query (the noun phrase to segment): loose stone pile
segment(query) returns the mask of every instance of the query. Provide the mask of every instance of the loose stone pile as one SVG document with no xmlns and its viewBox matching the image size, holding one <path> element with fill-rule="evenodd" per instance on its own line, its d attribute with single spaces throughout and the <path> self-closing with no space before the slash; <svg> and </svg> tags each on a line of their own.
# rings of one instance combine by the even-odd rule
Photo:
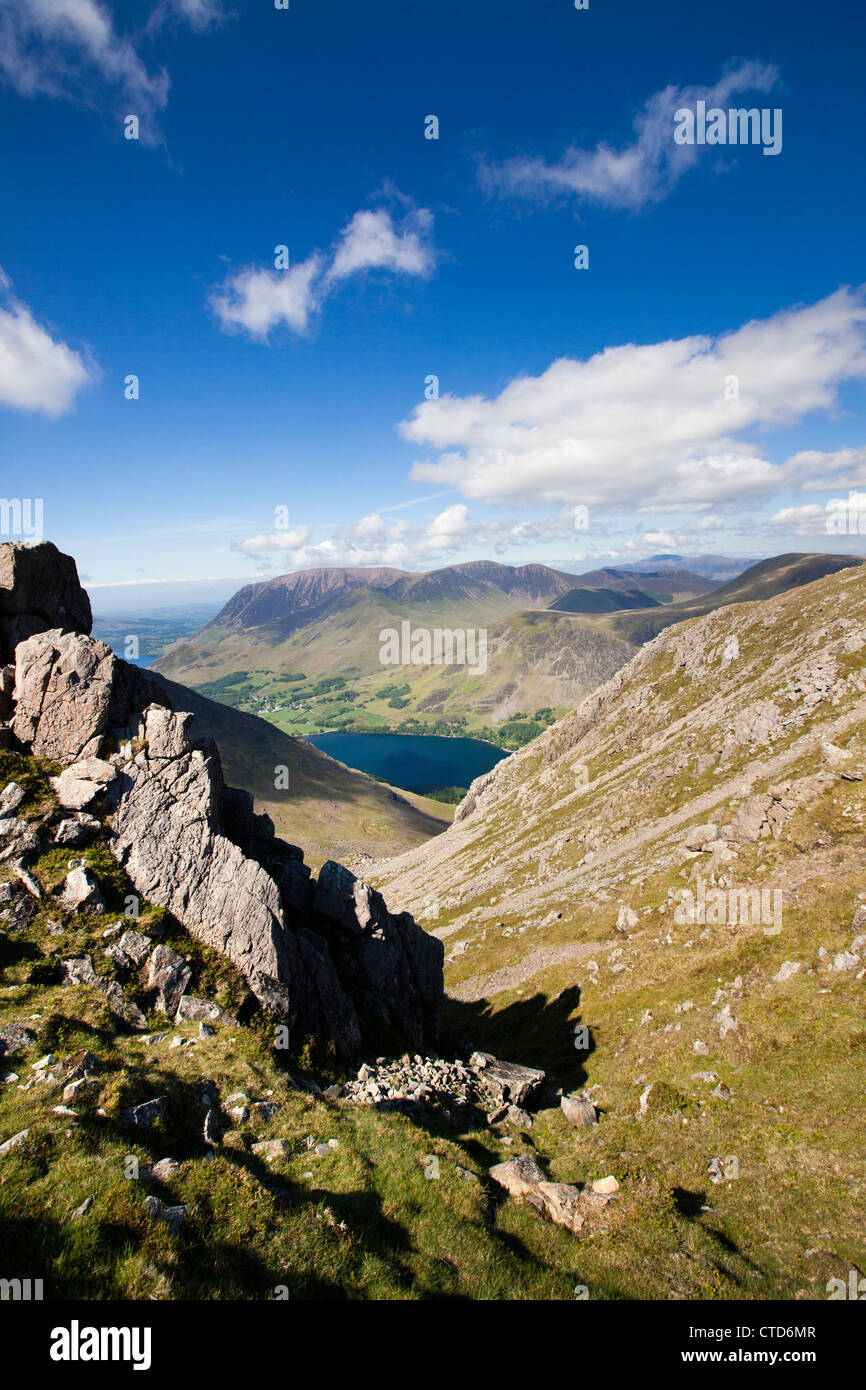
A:
<svg viewBox="0 0 866 1390">
<path fill-rule="evenodd" d="M 488 1053 L 474 1052 L 467 1062 L 442 1058 L 405 1055 L 397 1060 L 378 1058 L 374 1066 L 366 1063 L 360 1067 L 356 1077 L 342 1088 L 341 1097 L 358 1104 L 375 1105 L 381 1108 L 421 1107 L 457 1116 L 471 1110 L 482 1111 L 491 1125 L 503 1120 L 529 1128 L 533 1118 L 523 1106 L 537 1098 L 546 1077 L 544 1071 L 498 1060 Z"/>
</svg>

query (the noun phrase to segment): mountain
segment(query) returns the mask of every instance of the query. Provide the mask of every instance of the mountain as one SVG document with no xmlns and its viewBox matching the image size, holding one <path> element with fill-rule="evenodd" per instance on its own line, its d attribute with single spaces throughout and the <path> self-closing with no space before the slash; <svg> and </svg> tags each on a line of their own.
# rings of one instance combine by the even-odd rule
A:
<svg viewBox="0 0 866 1390">
<path fill-rule="evenodd" d="M 723 582 L 736 576 L 759 562 L 761 557 L 734 557 L 712 554 L 702 554 L 695 556 L 685 556 L 669 553 L 660 553 L 640 561 L 620 562 L 618 568 L 632 573 L 660 567 L 666 569 L 681 569 L 716 582 Z"/>
<path fill-rule="evenodd" d="M 618 611 L 623 609 L 650 608 L 658 606 L 659 600 L 645 591 L 638 589 L 617 590 L 606 587 L 593 588 L 575 587 L 550 605 L 551 609 L 568 612 L 594 613 Z"/>
<path fill-rule="evenodd" d="M 576 588 L 624 593 L 639 592 L 662 602 L 669 602 L 707 593 L 716 587 L 716 582 L 701 575 L 677 566 L 654 568 L 630 568 L 621 566 L 598 569 L 576 576 Z M 555 607 L 561 606 L 561 598 L 549 605 Z"/>
<path fill-rule="evenodd" d="M 275 1298 L 601 1300 L 824 1299 L 863 1270 L 862 997 L 866 968 L 866 568 L 855 565 L 766 599 L 738 602 L 667 628 L 572 712 L 473 784 L 448 831 L 400 857 L 367 862 L 364 880 L 333 861 L 312 875 L 300 848 L 282 841 L 248 794 L 226 785 L 218 748 L 152 679 L 88 635 L 90 613 L 69 559 L 44 546 L 0 550 L 0 1000 L 0 1237 L 9 1269 L 43 1281 L 54 1298 L 269 1300 Z M 528 613 L 546 626 L 584 622 L 567 613 Z"/>
<path fill-rule="evenodd" d="M 720 606 L 772 597 L 788 589 L 794 589 L 823 576 L 863 562 L 863 557 L 817 553 L 789 553 L 759 562 L 728 582 L 706 594 L 667 605 L 648 614 L 619 614 L 610 621 L 610 629 L 624 639 L 637 645 L 649 641 L 664 628 L 691 617 L 707 613 Z"/>
<path fill-rule="evenodd" d="M 675 565 L 642 571 L 610 567 L 575 576 L 533 565 L 518 568 L 481 562 L 411 576 L 393 571 L 308 571 L 247 588 L 191 640 L 176 644 L 157 663 L 159 670 L 212 698 L 263 716 L 287 733 L 302 735 L 327 729 L 470 734 L 509 748 L 521 747 L 553 718 L 571 708 L 624 664 L 637 646 L 668 625 L 720 605 L 770 595 L 852 562 L 844 556 L 786 555 L 761 562 L 724 586 Z M 408 622 L 414 628 L 466 628 L 488 632 L 485 670 L 445 665 L 382 665 L 380 634 Z M 372 572 L 375 583 L 360 582 Z"/>
<path fill-rule="evenodd" d="M 246 588 L 196 636 L 169 649 L 156 664 L 165 675 L 197 687 L 204 694 L 262 714 L 284 730 L 302 734 L 329 728 L 397 729 L 401 731 L 465 732 L 503 743 L 524 733 L 494 726 L 514 714 L 532 715 L 537 709 L 567 708 L 619 667 L 630 651 L 617 636 L 578 625 L 565 629 L 550 619 L 529 620 L 574 586 L 575 577 L 537 564 L 517 567 L 475 561 L 420 575 L 385 571 L 311 570 Z M 474 671 L 464 666 L 382 665 L 382 631 L 399 630 L 406 621 L 414 628 L 485 630 L 487 637 L 486 670 Z M 622 581 L 612 574 L 607 581 L 617 586 Z"/>
<path fill-rule="evenodd" d="M 531 1143 L 555 1172 L 615 1172 L 621 1191 L 609 1249 L 588 1257 L 588 1279 L 616 1270 L 621 1287 L 640 1297 L 824 1297 L 827 1278 L 865 1262 L 860 1216 L 866 1177 L 859 1122 L 866 938 L 866 569 L 858 563 L 764 600 L 741 601 L 667 628 L 576 709 L 472 786 L 446 834 L 395 860 L 368 864 L 364 874 L 445 943 L 447 1026 L 457 1037 L 468 1031 L 492 1052 L 504 1043 L 590 1098 L 603 1117 L 578 1140 L 559 1112 L 533 1125 Z M 689 1222 L 688 1257 L 683 1259 L 682 1216 Z"/>
</svg>

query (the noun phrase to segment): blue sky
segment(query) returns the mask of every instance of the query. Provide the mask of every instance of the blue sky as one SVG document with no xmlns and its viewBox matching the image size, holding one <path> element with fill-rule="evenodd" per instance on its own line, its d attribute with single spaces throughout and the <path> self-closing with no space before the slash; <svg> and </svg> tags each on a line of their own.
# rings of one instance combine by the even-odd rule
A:
<svg viewBox="0 0 866 1390">
<path fill-rule="evenodd" d="M 861 534 L 827 535 L 826 501 L 866 488 L 863 123 L 864 14 L 846 0 L 737 0 L 693 14 L 672 1 L 594 0 L 581 12 L 567 0 L 441 0 L 434 6 L 293 0 L 285 12 L 265 0 L 0 0 L 0 206 L 0 439 L 3 497 L 43 500 L 45 536 L 75 555 L 100 608 L 186 601 L 288 569 L 331 563 L 426 568 L 478 557 L 580 569 L 668 550 L 759 555 L 791 549 L 863 550 Z M 782 110 L 782 147 L 675 144 L 674 111 L 707 107 Z M 124 139 L 124 117 L 138 115 L 140 139 Z M 574 268 L 576 245 L 589 247 L 589 268 Z M 439 117 L 439 139 L 424 139 L 427 116 Z M 128 375 L 140 378 L 139 399 L 124 398 Z M 289 269 L 274 268 L 278 245 L 289 247 Z M 438 377 L 439 399 L 424 399 L 428 377 Z"/>
</svg>

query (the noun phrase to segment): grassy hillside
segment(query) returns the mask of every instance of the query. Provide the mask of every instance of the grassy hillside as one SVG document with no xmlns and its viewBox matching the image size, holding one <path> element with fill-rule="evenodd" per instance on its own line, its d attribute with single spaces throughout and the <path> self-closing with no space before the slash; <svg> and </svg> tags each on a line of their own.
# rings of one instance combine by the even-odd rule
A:
<svg viewBox="0 0 866 1390">
<path fill-rule="evenodd" d="M 610 620 L 609 630 L 636 645 L 649 641 L 667 626 L 709 612 L 720 606 L 770 598 L 788 589 L 793 589 L 853 565 L 862 563 L 862 557 L 816 553 L 791 553 L 761 561 L 710 593 L 682 600 L 650 613 L 618 614 Z"/>
<path fill-rule="evenodd" d="M 672 594 L 657 598 L 640 589 L 634 589 L 622 591 L 604 587 L 593 589 L 578 587 L 569 591 L 549 606 L 553 609 L 559 611 L 588 614 L 633 609 L 653 608 L 663 601 L 672 601 Z"/>
<path fill-rule="evenodd" d="M 472 734 L 509 747 L 509 730 L 501 725 L 516 713 L 532 716 L 539 707 L 563 712 L 613 673 L 632 652 L 629 646 L 615 636 L 575 622 L 562 627 L 545 609 L 514 611 L 514 598 L 497 591 L 466 606 L 431 598 L 413 607 L 368 588 L 344 596 L 323 616 L 272 646 L 263 632 L 241 632 L 212 625 L 190 642 L 177 645 L 159 665 L 160 670 L 182 673 L 184 682 L 197 684 L 203 693 L 258 713 L 285 731 L 300 734 L 347 727 Z M 380 631 L 399 628 L 403 621 L 428 629 L 483 628 L 488 631 L 486 672 L 475 674 L 466 666 L 382 666 Z"/>
<path fill-rule="evenodd" d="M 29 870 L 43 900 L 24 892 L 9 865 L 0 864 L 0 892 L 13 903 L 0 929 L 0 1039 L 16 1026 L 25 1045 L 0 1060 L 0 1144 L 24 1132 L 20 1145 L 0 1155 L 0 1239 L 6 1272 L 44 1280 L 44 1299 L 358 1299 L 569 1299 L 582 1268 L 582 1249 L 567 1233 L 547 1225 L 524 1233 L 525 1214 L 503 1203 L 485 1176 L 499 1146 L 484 1130 L 433 1117 L 425 1128 L 401 1114 L 326 1099 L 316 1085 L 305 1053 L 275 1051 L 273 1025 L 254 1005 L 241 976 L 221 957 L 185 933 L 163 910 L 144 903 L 134 925 L 121 916 L 131 886 L 108 852 L 103 839 L 79 853 L 106 898 L 106 911 L 98 916 L 65 913 L 52 896 L 66 872 L 69 850 L 50 849 Z M 184 953 L 193 970 L 190 990 L 228 1010 L 235 1020 L 203 1029 L 196 1023 L 172 1021 L 154 1010 L 134 971 L 123 983 L 124 997 L 144 1009 L 148 1032 L 130 1032 L 117 1022 L 98 987 L 63 983 L 59 961 L 87 952 L 100 979 L 114 973 L 104 947 L 130 925 Z M 17 814 L 52 831 L 63 817 L 46 782 L 53 766 L 0 752 L 0 788 L 14 778 L 28 793 Z M 149 1126 L 130 1128 L 129 1108 L 160 1096 L 164 1113 Z M 221 1117 L 216 1140 L 204 1143 L 205 1094 Z M 282 1141 L 274 1159 L 254 1147 L 270 1140 Z M 318 1082 L 325 1087 L 334 1075 L 317 1069 Z M 431 1156 L 438 1161 L 435 1182 L 429 1179 Z M 619 1292 L 613 1278 L 600 1296 Z M 162 1159 L 175 1166 L 152 1171 Z"/>
<path fill-rule="evenodd" d="M 602 1121 L 577 1140 L 558 1112 L 541 1115 L 530 1141 L 561 1172 L 577 1160 L 614 1171 L 624 1189 L 608 1239 L 594 1246 L 593 1267 L 617 1272 L 625 1287 L 665 1296 L 823 1298 L 828 1277 L 865 1264 L 866 1161 L 860 1131 L 866 964 L 866 572 L 858 566 L 807 584 L 766 602 L 740 602 L 667 630 L 579 708 L 475 784 L 447 834 L 396 860 L 374 865 L 367 875 L 445 941 L 449 1026 L 554 1070 L 566 1085 L 589 1087 Z M 689 921 L 685 892 L 719 891 L 728 907 Z M 635 1246 L 630 1238 L 648 1228 L 653 1241 Z M 782 895 L 754 909 L 761 890 Z"/>
<path fill-rule="evenodd" d="M 321 1092 L 341 1077 L 296 1040 L 294 1053 L 274 1051 L 272 1031 L 233 969 L 146 903 L 137 927 L 183 952 L 194 971 L 190 989 L 235 1017 L 208 1030 L 157 1015 L 134 972 L 123 983 L 124 998 L 147 1012 L 147 1035 L 120 1027 L 97 987 L 63 984 L 58 961 L 87 951 L 100 977 L 112 971 L 103 934 L 118 927 L 129 886 L 101 839 L 81 853 L 107 901 L 99 918 L 63 911 L 54 894 L 68 869 L 69 849 L 49 848 L 30 866 L 30 889 L 1 864 L 0 1028 L 27 1028 L 31 1040 L 0 1064 L 0 1143 L 28 1131 L 0 1160 L 0 1238 L 11 1265 L 46 1281 L 46 1297 L 456 1299 L 661 1299 L 827 1299 L 827 1280 L 866 1268 L 862 1126 L 863 989 L 866 978 L 866 572 L 858 567 L 767 601 L 733 605 L 666 631 L 575 711 L 476 783 L 449 831 L 406 855 L 374 865 L 367 875 L 445 941 L 447 1002 L 443 1051 L 482 1048 L 548 1070 L 551 1085 L 590 1095 L 599 1115 L 592 1129 L 572 1129 L 550 1089 L 532 1114 L 497 1118 L 430 1104 L 398 1109 Z M 535 1158 L 552 1181 L 584 1184 L 612 1174 L 619 1188 L 576 1236 L 505 1196 L 488 1174 L 493 1164 L 520 1154 Z M 42 762 L 0 753 L 0 789 L 13 777 L 27 794 L 15 813 L 52 834 L 61 817 Z M 682 917 L 683 894 L 703 884 L 720 891 L 781 893 L 780 914 Z M 130 1130 L 128 1108 L 161 1095 L 165 1112 L 150 1128 Z M 217 1141 L 204 1143 L 205 1092 L 219 1118 Z M 173 1228 L 151 1198 L 179 1211 Z M 65 1087 L 85 1069 L 84 1085 L 71 1094 Z M 270 1159 L 255 1145 L 279 1141 Z"/>
</svg>

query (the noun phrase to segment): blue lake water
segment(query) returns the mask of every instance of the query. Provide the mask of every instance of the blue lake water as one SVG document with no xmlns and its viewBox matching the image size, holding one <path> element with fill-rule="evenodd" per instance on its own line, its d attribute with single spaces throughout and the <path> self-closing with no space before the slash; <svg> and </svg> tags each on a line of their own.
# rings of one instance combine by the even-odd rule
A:
<svg viewBox="0 0 866 1390">
<path fill-rule="evenodd" d="M 307 741 L 334 758 L 355 769 L 383 779 L 395 786 L 414 791 L 427 787 L 467 787 L 474 778 L 490 770 L 508 754 L 483 741 L 466 738 L 451 738 L 428 735 L 367 734 L 346 732 L 332 732 L 308 737 Z"/>
</svg>

